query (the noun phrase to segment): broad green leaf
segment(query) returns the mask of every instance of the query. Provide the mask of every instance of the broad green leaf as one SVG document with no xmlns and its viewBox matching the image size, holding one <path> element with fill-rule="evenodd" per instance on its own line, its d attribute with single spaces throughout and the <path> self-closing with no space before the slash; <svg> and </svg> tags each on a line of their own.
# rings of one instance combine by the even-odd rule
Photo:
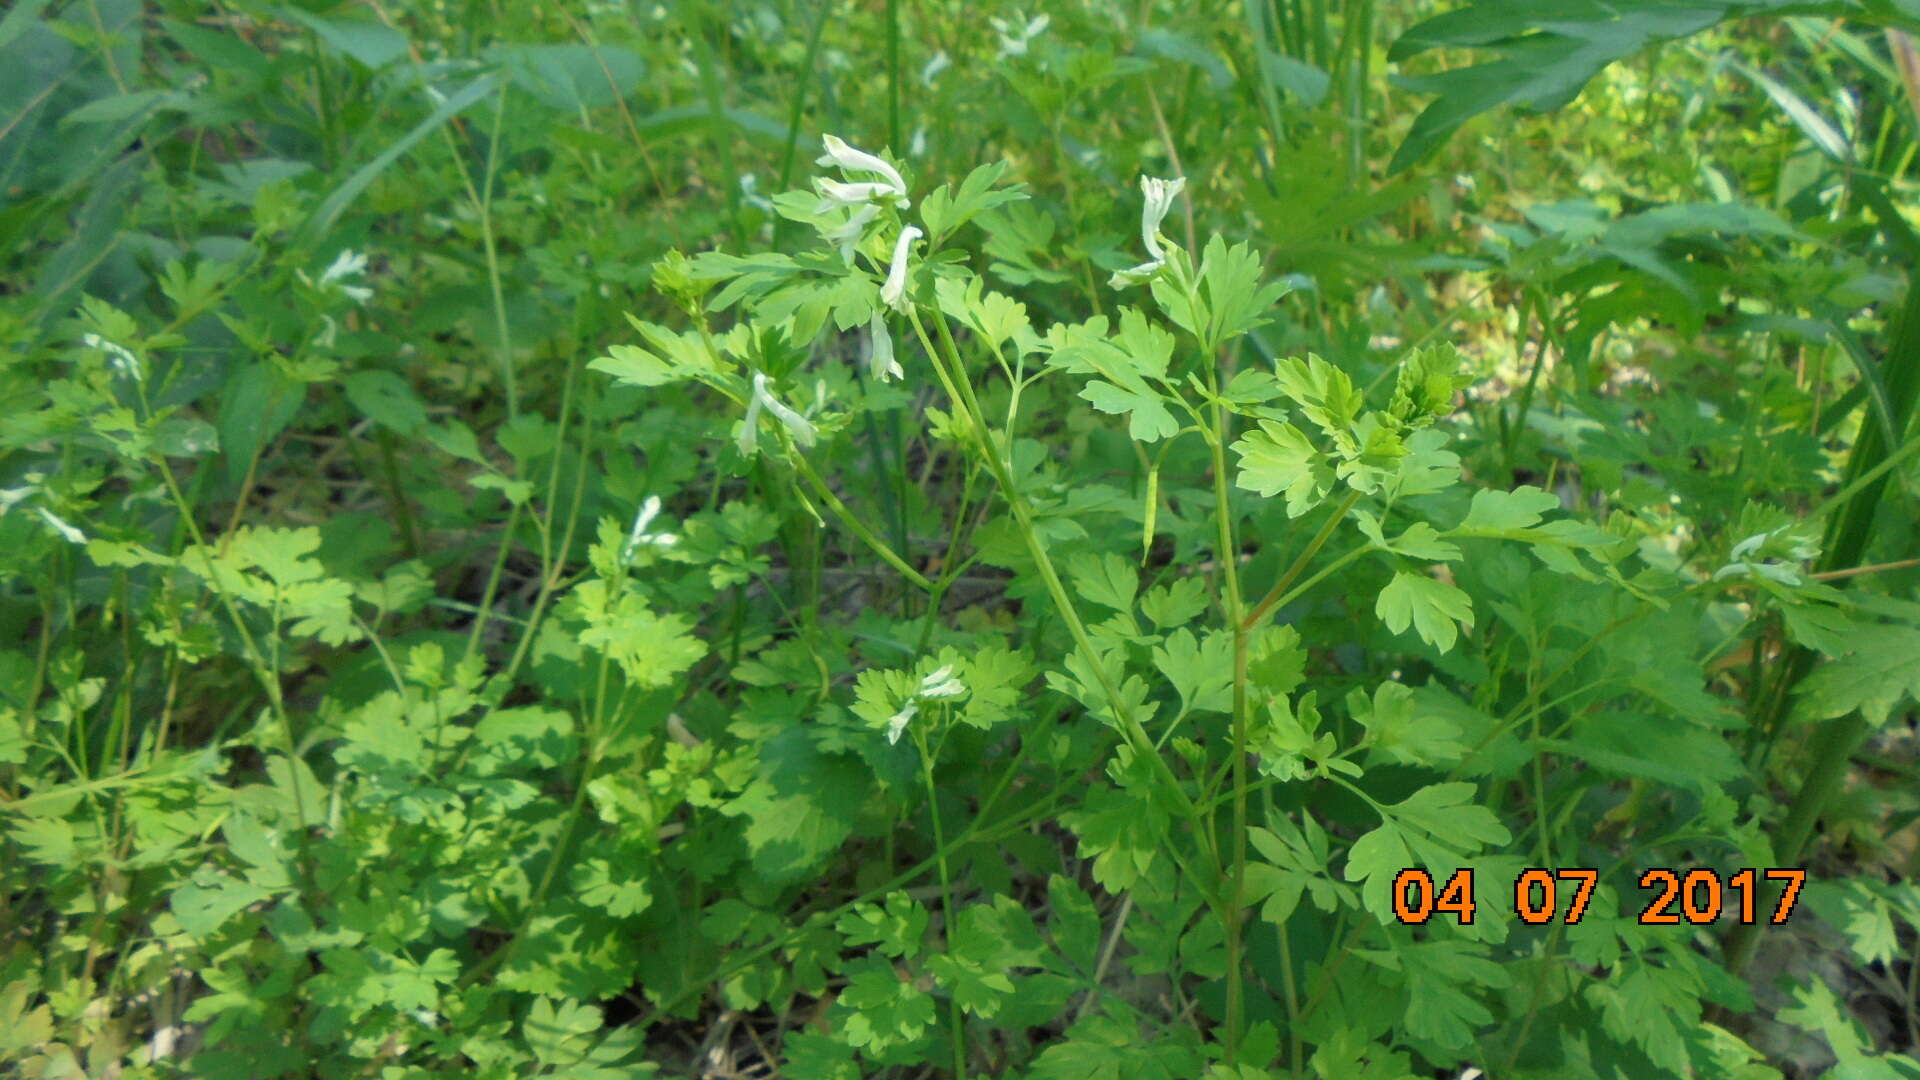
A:
<svg viewBox="0 0 1920 1080">
<path fill-rule="evenodd" d="M 1432 940 L 1405 946 L 1400 955 L 1407 973 L 1409 1002 L 1406 1020 L 1409 1034 L 1455 1050 L 1468 1045 L 1480 1029 L 1492 1021 L 1494 1015 L 1468 991 L 1473 986 L 1500 991 L 1513 984 L 1508 972 L 1484 954 L 1483 947 L 1465 940 Z"/>
<path fill-rule="evenodd" d="M 1347 704 L 1353 718 L 1368 730 L 1368 747 L 1395 762 L 1410 765 L 1441 766 L 1456 763 L 1467 748 L 1461 741 L 1459 728 L 1449 718 L 1420 710 L 1411 688 L 1388 681 L 1377 686 L 1371 700 L 1358 688 L 1348 693 Z"/>
<path fill-rule="evenodd" d="M 1473 616 L 1470 598 L 1458 588 L 1416 572 L 1400 571 L 1378 596 L 1375 614 L 1395 633 L 1404 632 L 1411 623 L 1422 639 L 1443 653 L 1451 649 L 1459 635 L 1455 623 L 1471 628 Z"/>
<path fill-rule="evenodd" d="M 1232 709 L 1233 663 L 1233 638 L 1226 631 L 1213 631 L 1198 640 L 1188 628 L 1182 627 L 1168 635 L 1164 643 L 1153 650 L 1154 663 L 1175 687 L 1181 697 L 1184 711 L 1228 712 Z"/>
<path fill-rule="evenodd" d="M 1131 611 L 1138 586 L 1138 570 L 1121 556 L 1110 552 L 1097 555 L 1085 554 L 1073 557 L 1067 565 L 1076 590 L 1086 599 L 1124 613 Z"/>
<path fill-rule="evenodd" d="M 1555 0 L 1483 0 L 1421 22 L 1403 34 L 1391 47 L 1387 59 L 1396 63 L 1438 46 L 1468 47 L 1499 52 L 1500 60 L 1420 76 L 1399 76 L 1403 89 L 1440 95 L 1415 120 L 1388 166 L 1389 175 L 1401 172 L 1430 155 L 1468 119 L 1504 104 L 1539 113 L 1557 109 L 1570 102 L 1593 77 L 1610 64 L 1632 56 L 1654 42 L 1687 36 L 1711 26 L 1731 13 L 1732 5 L 1723 3 L 1670 7 L 1656 4 L 1598 5 L 1571 9 Z"/>
<path fill-rule="evenodd" d="M 805 729 L 793 729 L 769 739 L 761 750 L 761 775 L 723 812 L 748 818 L 746 838 L 756 872 L 774 882 L 794 881 L 812 871 L 842 844 L 851 831 L 856 814 L 872 789 L 871 776 L 855 757 L 819 752 Z"/>
<path fill-rule="evenodd" d="M 1201 577 L 1180 577 L 1166 584 L 1149 589 L 1140 599 L 1140 611 L 1158 627 L 1163 630 L 1187 624 L 1200 615 L 1208 605 L 1205 583 Z"/>
<path fill-rule="evenodd" d="M 1285 491 L 1289 517 L 1298 517 L 1314 507 L 1326 495 L 1334 480 L 1334 471 L 1301 431 L 1289 423 L 1261 419 L 1258 429 L 1247 433 L 1231 447 L 1242 459 L 1234 485 L 1270 497 Z"/>
<path fill-rule="evenodd" d="M 1557 496 L 1531 486 L 1523 486 L 1511 491 L 1481 490 L 1475 492 L 1467 515 L 1452 532 L 1485 535 L 1501 535 L 1528 528 L 1538 523 L 1546 512 L 1560 508 L 1561 504 Z"/>
<path fill-rule="evenodd" d="M 1469 802 L 1477 793 L 1476 786 L 1465 781 L 1427 785 L 1400 802 L 1387 807 L 1387 811 L 1400 826 L 1419 830 L 1450 848 L 1466 854 L 1473 854 L 1488 846 L 1498 847 L 1511 842 L 1511 834 L 1490 809 Z"/>
<path fill-rule="evenodd" d="M 1175 435 L 1179 429 L 1178 423 L 1167 409 L 1159 392 L 1142 386 L 1132 390 L 1096 380 L 1083 388 L 1079 395 L 1103 413 L 1130 415 L 1129 435 L 1140 442 L 1152 442 Z"/>
<path fill-rule="evenodd" d="M 1920 630 L 1905 627 L 1879 626 L 1855 641 L 1853 651 L 1839 659 L 1828 662 L 1808 676 L 1798 688 L 1803 707 L 1815 718 L 1828 719 L 1843 716 L 1857 709 L 1876 727 L 1885 726 L 1895 706 L 1903 700 L 1920 700 Z"/>
<path fill-rule="evenodd" d="M 1401 830 L 1389 819 L 1358 838 L 1349 849 L 1343 876 L 1347 881 L 1360 883 L 1362 904 L 1384 924 L 1392 917 L 1391 883 L 1401 870 L 1417 865 Z"/>
</svg>

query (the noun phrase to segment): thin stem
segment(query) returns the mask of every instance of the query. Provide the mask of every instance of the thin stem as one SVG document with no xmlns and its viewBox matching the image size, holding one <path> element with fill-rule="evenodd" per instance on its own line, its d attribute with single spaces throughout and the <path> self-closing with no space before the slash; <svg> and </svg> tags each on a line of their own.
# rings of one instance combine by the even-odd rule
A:
<svg viewBox="0 0 1920 1080">
<path fill-rule="evenodd" d="M 1263 598 L 1242 621 L 1242 629 L 1250 631 L 1285 597 L 1287 589 L 1329 539 L 1362 495 L 1358 490 L 1351 490 L 1293 563 Z"/>
<path fill-rule="evenodd" d="M 912 567 L 862 522 L 852 514 L 826 484 L 824 480 L 801 453 L 795 452 L 789 456 L 823 502 L 848 528 L 884 561 L 898 571 L 918 588 L 931 591 L 934 587 L 934 583 Z"/>
<path fill-rule="evenodd" d="M 923 779 L 927 790 L 928 805 L 936 846 L 936 859 L 946 933 L 949 943 L 953 941 L 957 926 L 955 915 L 948 854 L 939 806 L 939 794 L 933 773 L 933 756 L 928 749 L 924 727 L 916 729 L 915 738 L 920 751 Z M 965 1080 L 967 1073 L 965 1065 L 965 1022 L 960 1002 L 956 993 L 949 998 L 949 1022 L 952 1029 L 954 1076 L 957 1080 Z"/>
</svg>

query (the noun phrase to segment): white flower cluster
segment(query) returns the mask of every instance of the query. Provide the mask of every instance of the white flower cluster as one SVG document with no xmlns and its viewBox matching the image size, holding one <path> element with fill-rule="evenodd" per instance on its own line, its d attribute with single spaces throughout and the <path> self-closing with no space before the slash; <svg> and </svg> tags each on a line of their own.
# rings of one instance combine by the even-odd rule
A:
<svg viewBox="0 0 1920 1080">
<path fill-rule="evenodd" d="M 996 56 L 996 61 L 1026 55 L 1031 41 L 1050 25 L 1050 15 L 1042 14 L 1028 21 L 1022 26 L 1012 26 L 1006 21 L 996 17 L 988 19 L 1000 39 L 1000 49 Z"/>
<path fill-rule="evenodd" d="M 953 673 L 952 664 L 941 667 L 923 678 L 913 697 L 887 721 L 887 738 L 889 743 L 894 745 L 918 711 L 918 702 L 923 699 L 937 699 L 957 696 L 966 692 L 966 687 Z"/>
<path fill-rule="evenodd" d="M 825 232 L 825 238 L 839 247 L 843 259 L 851 260 L 853 251 L 888 202 L 900 210 L 910 205 L 903 176 L 884 159 L 851 146 L 837 136 L 827 135 L 823 141 L 826 153 L 815 164 L 836 166 L 849 176 L 878 177 L 874 179 L 839 181 L 819 177 L 814 183 L 822 199 L 818 209 L 823 213 L 843 208 L 851 210 L 846 222 Z M 899 312 L 905 312 L 908 263 L 914 242 L 925 234 L 916 226 L 905 226 L 897 238 L 880 298 L 885 306 Z M 882 382 L 905 375 L 897 359 L 883 310 L 875 308 L 868 323 L 870 376 Z"/>
</svg>

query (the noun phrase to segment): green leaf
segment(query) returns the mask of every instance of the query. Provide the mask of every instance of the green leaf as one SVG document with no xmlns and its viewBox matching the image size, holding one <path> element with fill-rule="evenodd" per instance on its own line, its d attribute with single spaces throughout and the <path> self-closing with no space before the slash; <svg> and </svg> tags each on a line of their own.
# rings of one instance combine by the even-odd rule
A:
<svg viewBox="0 0 1920 1080">
<path fill-rule="evenodd" d="M 1421 711 L 1411 689 L 1401 684 L 1389 682 L 1378 685 L 1371 700 L 1358 688 L 1348 693 L 1347 704 L 1353 719 L 1367 729 L 1370 748 L 1397 763 L 1410 765 L 1445 766 L 1456 763 L 1468 748 L 1461 742 L 1461 730 L 1449 718 Z"/>
<path fill-rule="evenodd" d="M 371 71 L 380 69 L 406 55 L 409 43 L 403 33 L 380 22 L 369 19 L 331 19 L 322 17 L 296 7 L 279 8 L 280 15 L 305 25 L 331 50 L 352 59 Z"/>
<path fill-rule="evenodd" d="M 1653 42 L 1687 36 L 1711 26 L 1730 14 L 1731 5 L 1716 3 L 1679 7 L 1643 2 L 1570 8 L 1556 0 L 1483 0 L 1418 23 L 1395 42 L 1388 53 L 1388 62 L 1398 62 L 1441 45 L 1497 51 L 1502 59 L 1422 76 L 1400 76 L 1397 83 L 1406 90 L 1440 95 L 1415 120 L 1388 167 L 1389 174 L 1398 174 L 1431 154 L 1468 119 L 1505 104 L 1536 112 L 1556 110 L 1574 99 L 1587 82 L 1612 62 L 1634 55 Z"/>
<path fill-rule="evenodd" d="M 1467 515 L 1454 530 L 1452 534 L 1503 535 L 1528 528 L 1538 523 L 1547 511 L 1561 508 L 1558 496 L 1531 486 L 1523 486 L 1512 491 L 1480 490 L 1475 492 Z"/>
<path fill-rule="evenodd" d="M 918 955 L 929 921 L 929 914 L 925 907 L 902 892 L 895 891 L 887 896 L 884 909 L 879 905 L 871 903 L 858 904 L 841 916 L 835 928 L 845 939 L 848 947 L 876 946 L 886 956 L 911 958 Z"/>
<path fill-rule="evenodd" d="M 872 789 L 872 778 L 856 757 L 820 753 L 804 729 L 793 729 L 769 739 L 761 749 L 761 775 L 723 812 L 748 817 L 746 836 L 756 872 L 773 882 L 786 882 L 805 876 L 839 848 L 851 831 L 856 814 Z"/>
<path fill-rule="evenodd" d="M 1140 611 L 1159 628 L 1168 629 L 1188 623 L 1200 615 L 1208 605 L 1205 583 L 1200 577 L 1182 577 L 1167 584 L 1149 589 L 1140 600 Z"/>
<path fill-rule="evenodd" d="M 229 919 L 242 910 L 273 895 L 272 889 L 236 880 L 226 874 L 203 868 L 190 882 L 183 884 L 172 893 L 171 908 L 182 929 L 199 941 L 209 939 Z"/>
<path fill-rule="evenodd" d="M 1511 834 L 1490 809 L 1470 803 L 1477 791 L 1476 786 L 1466 781 L 1427 785 L 1399 803 L 1390 805 L 1388 811 L 1400 826 L 1424 832 L 1448 848 L 1472 855 L 1487 846 L 1503 846 L 1511 841 Z"/>
<path fill-rule="evenodd" d="M 1284 394 L 1298 405 L 1305 416 L 1346 449 L 1351 449 L 1351 428 L 1364 405 L 1363 395 L 1357 391 L 1347 373 L 1313 353 L 1306 358 L 1285 358 L 1276 363 L 1276 377 Z"/>
<path fill-rule="evenodd" d="M 1381 550 L 1413 558 L 1435 561 L 1449 561 L 1461 558 L 1458 547 L 1440 537 L 1436 530 L 1424 522 L 1414 522 L 1399 537 L 1389 540 L 1384 536 L 1381 522 L 1371 512 L 1357 508 L 1353 512 L 1357 527 Z"/>
<path fill-rule="evenodd" d="M 1100 918 L 1091 898 L 1075 882 L 1058 874 L 1049 876 L 1048 887 L 1049 935 L 1065 959 L 1076 968 L 1079 974 L 1091 976 L 1096 969 L 1096 956 L 1100 945 L 1101 931 Z"/>
<path fill-rule="evenodd" d="M 359 412 L 401 435 L 411 435 L 427 421 L 426 406 L 402 377 L 390 371 L 372 370 L 352 373 L 345 378 L 342 385 L 350 401 Z"/>
<path fill-rule="evenodd" d="M 1449 651 L 1457 639 L 1456 621 L 1467 628 L 1472 626 L 1473 616 L 1470 598 L 1456 587 L 1415 572 L 1400 571 L 1377 598 L 1376 614 L 1393 633 L 1403 633 L 1411 623 L 1420 637 L 1442 653 Z"/>
<path fill-rule="evenodd" d="M 848 1044 L 878 1055 L 896 1044 L 913 1042 L 921 1038 L 933 1022 L 935 1014 L 934 1002 L 931 996 L 897 974 L 893 967 L 877 957 L 870 956 L 849 967 L 847 984 L 840 994 L 838 1004 L 851 1011 L 844 1021 L 844 1033 Z"/>
<path fill-rule="evenodd" d="M 1082 554 L 1068 561 L 1068 570 L 1076 589 L 1083 598 L 1124 613 L 1131 612 L 1138 585 L 1138 570 L 1121 556 L 1110 552 L 1099 555 Z"/>
<path fill-rule="evenodd" d="M 927 958 L 926 967 L 949 991 L 966 1012 L 984 1018 L 990 1018 L 997 1014 L 1004 998 L 1014 991 L 1013 983 L 1003 971 L 988 969 L 985 965 L 959 955 L 938 954 Z"/>
<path fill-rule="evenodd" d="M 1387 412 L 1403 424 L 1418 426 L 1427 424 L 1451 411 L 1455 393 L 1472 383 L 1471 376 L 1461 373 L 1462 360 L 1456 348 L 1450 342 L 1419 349 L 1403 360 L 1397 372 L 1395 391 Z"/>
<path fill-rule="evenodd" d="M 1197 639 L 1189 629 L 1182 627 L 1168 635 L 1163 645 L 1153 649 L 1153 662 L 1180 694 L 1184 712 L 1196 711 L 1227 712 L 1232 709 L 1233 663 L 1233 635 L 1224 631 L 1211 631 L 1202 639 Z"/>
<path fill-rule="evenodd" d="M 1334 479 L 1334 471 L 1301 431 L 1289 423 L 1262 419 L 1257 430 L 1246 434 L 1231 447 L 1241 458 L 1239 474 L 1235 478 L 1235 486 L 1269 497 L 1286 492 L 1288 517 L 1299 517 L 1319 503 L 1330 489 Z"/>
<path fill-rule="evenodd" d="M 1905 627 L 1881 626 L 1855 642 L 1853 651 L 1837 660 L 1830 661 L 1804 679 L 1798 690 L 1804 709 L 1816 719 L 1832 719 L 1857 710 L 1876 727 L 1885 726 L 1894 708 L 1903 699 L 1920 700 L 1920 641 L 1920 630 Z"/>
<path fill-rule="evenodd" d="M 996 160 L 972 170 L 956 191 L 949 195 L 948 185 L 943 185 L 928 194 L 920 203 L 921 220 L 935 243 L 982 212 L 1029 198 L 1016 184 L 996 190 L 995 186 L 1009 166 L 1005 160 Z"/>
<path fill-rule="evenodd" d="M 1216 234 L 1208 241 L 1199 273 L 1200 284 L 1207 297 L 1208 323 L 1204 340 L 1209 354 L 1234 338 L 1269 321 L 1268 313 L 1278 301 L 1290 291 L 1290 286 L 1280 280 L 1261 285 L 1263 270 L 1260 257 L 1245 243 L 1229 246 Z"/>
<path fill-rule="evenodd" d="M 1404 441 L 1405 454 L 1399 459 L 1394 476 L 1386 484 L 1385 493 L 1389 499 L 1438 493 L 1456 484 L 1460 477 L 1460 461 L 1456 454 L 1442 449 L 1449 440 L 1448 434 L 1436 428 L 1429 428 L 1411 433 Z"/>
<path fill-rule="evenodd" d="M 1095 380 L 1083 388 L 1079 395 L 1103 413 L 1130 415 L 1129 435 L 1140 442 L 1152 442 L 1173 436 L 1179 429 L 1178 423 L 1167 409 L 1160 394 L 1144 385 L 1130 389 Z"/>
<path fill-rule="evenodd" d="M 1424 941 L 1403 947 L 1399 955 L 1407 975 L 1408 1005 L 1406 1020 L 1408 1033 L 1452 1050 L 1468 1045 L 1478 1030 L 1492 1021 L 1492 1013 L 1468 992 L 1474 986 L 1497 990 L 1511 986 L 1513 980 L 1506 970 L 1484 955 L 1484 947 L 1468 940 Z"/>
</svg>

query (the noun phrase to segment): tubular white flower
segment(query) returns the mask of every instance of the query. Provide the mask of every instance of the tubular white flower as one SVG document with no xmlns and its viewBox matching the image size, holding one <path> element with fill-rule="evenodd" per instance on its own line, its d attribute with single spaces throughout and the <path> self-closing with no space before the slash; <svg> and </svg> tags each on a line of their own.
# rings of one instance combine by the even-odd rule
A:
<svg viewBox="0 0 1920 1080">
<path fill-rule="evenodd" d="M 824 213 L 839 207 L 859 207 L 890 199 L 900 208 L 909 205 L 905 199 L 898 197 L 897 190 L 888 184 L 877 182 L 863 182 L 847 183 L 819 177 L 814 183 L 822 198 L 817 211 Z"/>
<path fill-rule="evenodd" d="M 1184 188 L 1185 178 L 1167 180 L 1141 176 L 1141 186 L 1145 199 L 1142 212 L 1141 231 L 1144 246 L 1151 257 L 1149 261 L 1129 269 L 1116 272 L 1110 279 L 1110 287 L 1123 288 L 1151 278 L 1165 263 L 1165 254 L 1159 233 L 1160 225 L 1170 211 L 1173 201 Z"/>
<path fill-rule="evenodd" d="M 828 135 L 822 139 L 827 154 L 816 160 L 817 165 L 836 165 L 847 173 L 863 173 L 880 176 L 896 198 L 897 205 L 903 208 L 908 205 L 906 186 L 903 178 L 897 170 L 880 157 L 852 147 L 836 136 Z"/>
<path fill-rule="evenodd" d="M 754 403 L 749 406 L 749 420 L 756 420 L 758 410 L 755 405 L 763 406 L 784 424 L 798 443 L 804 448 L 812 445 L 817 435 L 814 426 L 798 413 L 780 402 L 767 390 L 767 376 L 762 372 L 756 372 L 754 379 Z"/>
<path fill-rule="evenodd" d="M 948 55 L 944 50 L 940 50 L 929 60 L 920 73 L 920 79 L 923 85 L 930 87 L 937 76 L 952 65 Z"/>
<path fill-rule="evenodd" d="M 36 510 L 52 529 L 65 540 L 76 545 L 83 545 L 87 542 L 84 534 L 44 507 L 40 507 Z"/>
<path fill-rule="evenodd" d="M 637 514 L 628 540 L 622 552 L 623 560 L 630 560 L 637 549 L 643 544 L 662 547 L 675 545 L 679 538 L 672 533 L 649 534 L 645 530 L 661 510 L 661 499 L 656 495 L 651 495 L 642 505 Z"/>
<path fill-rule="evenodd" d="M 1170 211 L 1173 201 L 1185 185 L 1185 177 L 1166 180 L 1142 176 L 1141 185 L 1145 200 L 1142 215 L 1142 240 L 1149 254 L 1156 260 L 1164 260 L 1164 254 L 1158 239 L 1159 226 Z"/>
<path fill-rule="evenodd" d="M 952 675 L 953 667 L 949 664 L 941 667 L 923 678 L 917 693 L 921 697 L 935 698 L 956 696 L 967 691 L 962 681 Z"/>
<path fill-rule="evenodd" d="M 906 310 L 905 294 L 907 269 L 907 261 L 913 242 L 924 233 L 917 226 L 907 226 L 902 231 L 896 242 L 887 277 L 880 294 L 883 302 L 896 311 Z"/>
<path fill-rule="evenodd" d="M 880 382 L 903 378 L 904 372 L 895 355 L 895 349 L 882 312 L 876 308 L 871 317 L 869 325 L 870 347 L 870 376 Z"/>
<path fill-rule="evenodd" d="M 369 287 L 346 284 L 343 279 L 349 276 L 363 274 L 367 266 L 367 256 L 362 253 L 356 253 L 349 249 L 343 249 L 321 275 L 317 287 L 323 290 L 330 288 L 337 290 L 357 303 L 364 303 L 372 297 L 373 293 Z"/>
<path fill-rule="evenodd" d="M 745 417 L 736 443 L 743 456 L 752 456 L 757 445 L 757 420 L 762 407 L 763 395 L 761 388 L 764 382 L 764 376 L 756 375 L 753 392 L 750 396 Z"/>
<path fill-rule="evenodd" d="M 1030 41 L 1050 26 L 1050 16 L 1043 14 L 1030 19 L 1020 30 L 1014 30 L 1004 21 L 998 18 L 988 20 L 999 36 L 1001 45 L 997 60 L 1027 55 Z"/>
<path fill-rule="evenodd" d="M 898 739 L 917 712 L 917 705 L 911 701 L 906 704 L 887 721 L 887 739 L 890 745 L 897 743 Z"/>
<path fill-rule="evenodd" d="M 853 252 L 867 228 L 880 213 L 880 208 L 877 204 L 869 203 L 854 210 L 846 223 L 823 233 L 824 238 L 839 247 L 843 260 L 851 260 Z"/>
</svg>

